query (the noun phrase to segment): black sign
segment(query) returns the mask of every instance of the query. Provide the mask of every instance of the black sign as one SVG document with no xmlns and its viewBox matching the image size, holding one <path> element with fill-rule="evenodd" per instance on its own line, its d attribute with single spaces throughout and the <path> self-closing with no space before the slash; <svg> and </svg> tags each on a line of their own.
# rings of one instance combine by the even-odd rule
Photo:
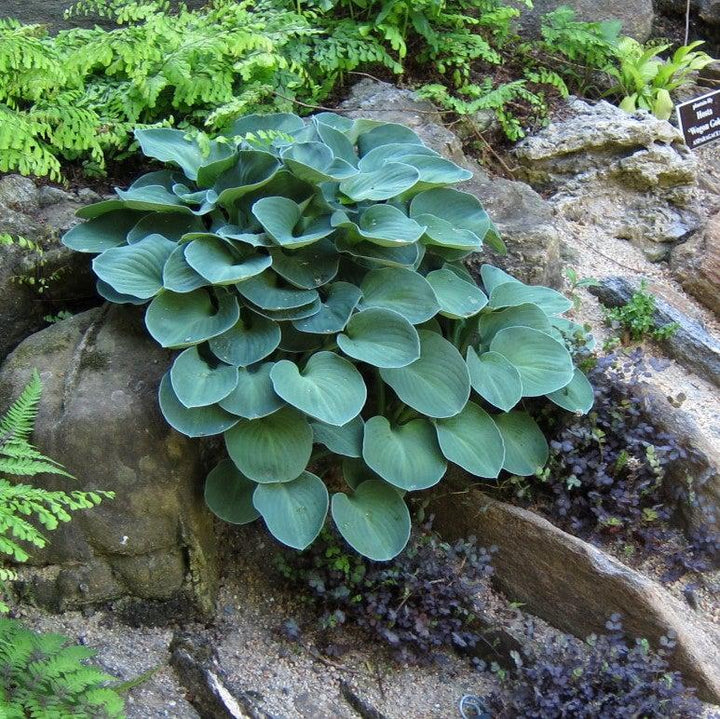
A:
<svg viewBox="0 0 720 719">
<path fill-rule="evenodd" d="M 720 90 L 717 90 L 676 106 L 677 114 L 680 128 L 684 135 L 687 146 L 693 149 L 712 141 L 720 139 Z"/>
</svg>

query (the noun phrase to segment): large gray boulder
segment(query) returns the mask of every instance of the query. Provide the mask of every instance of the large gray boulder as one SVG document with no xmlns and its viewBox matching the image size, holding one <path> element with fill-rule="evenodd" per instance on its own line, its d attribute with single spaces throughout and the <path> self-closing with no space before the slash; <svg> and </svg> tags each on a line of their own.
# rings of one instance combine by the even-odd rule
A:
<svg viewBox="0 0 720 719">
<path fill-rule="evenodd" d="M 653 0 L 634 0 L 630 2 L 617 2 L 617 0 L 534 0 L 532 11 L 523 9 L 522 23 L 526 30 L 531 30 L 539 26 L 541 16 L 556 9 L 561 6 L 568 6 L 575 10 L 577 20 L 589 22 L 612 20 L 620 20 L 622 24 L 622 34 L 629 35 L 641 41 L 647 40 L 650 36 L 654 19 Z"/>
<path fill-rule="evenodd" d="M 668 123 L 657 119 L 644 111 L 631 115 L 604 101 L 592 105 L 576 99 L 569 102 L 568 113 L 539 132 L 519 143 L 514 152 L 526 179 L 533 187 L 551 195 L 550 202 L 566 219 L 601 229 L 604 234 L 629 240 L 644 250 L 650 259 L 661 259 L 669 251 L 666 244 L 682 240 L 696 230 L 703 221 L 692 203 L 697 186 L 697 159 L 687 148 L 679 131 Z"/>
<path fill-rule="evenodd" d="M 44 386 L 34 438 L 39 449 L 65 466 L 78 479 L 70 480 L 59 477 L 37 478 L 36 484 L 64 491 L 98 489 L 115 491 L 116 497 L 95 508 L 75 513 L 71 522 L 51 534 L 48 548 L 33 553 L 32 564 L 43 569 L 30 576 L 31 593 L 41 602 L 59 609 L 129 596 L 155 600 L 187 595 L 205 610 L 209 610 L 216 581 L 215 552 L 212 519 L 202 500 L 202 474 L 198 443 L 175 432 L 165 422 L 158 407 L 157 390 L 160 378 L 170 364 L 170 353 L 158 347 L 146 333 L 139 310 L 107 305 L 67 319 L 29 337 L 10 355 L 0 370 L 0 407 L 7 407 L 27 382 L 34 366 L 38 369 Z"/>
</svg>

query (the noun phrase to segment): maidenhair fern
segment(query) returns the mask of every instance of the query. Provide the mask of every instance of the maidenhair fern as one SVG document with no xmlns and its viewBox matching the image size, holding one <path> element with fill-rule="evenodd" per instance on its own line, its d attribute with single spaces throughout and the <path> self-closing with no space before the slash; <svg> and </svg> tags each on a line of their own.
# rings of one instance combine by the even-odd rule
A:
<svg viewBox="0 0 720 719">
<path fill-rule="evenodd" d="M 14 620 L 0 618 L 0 715 L 5 719 L 110 719 L 121 719 L 125 716 L 123 699 L 107 684 L 115 679 L 87 661 L 97 653 L 88 647 L 71 644 L 67 638 L 58 634 L 39 634 L 26 629 Z"/>
<path fill-rule="evenodd" d="M 27 546 L 42 548 L 47 544 L 46 538 L 33 522 L 37 522 L 46 530 L 54 530 L 63 522 L 69 521 L 73 511 L 95 507 L 102 499 L 114 497 L 112 492 L 53 491 L 16 481 L 20 477 L 27 477 L 42 474 L 53 474 L 67 477 L 71 476 L 56 462 L 40 453 L 29 441 L 32 434 L 42 387 L 38 373 L 34 372 L 32 378 L 19 397 L 0 420 L 0 563 L 3 554 L 15 562 L 25 562 L 29 557 Z M 0 566 L 0 590 L 4 589 L 4 583 L 14 578 L 15 574 L 9 568 Z M 7 605 L 0 600 L 0 613 L 8 610 Z"/>
</svg>

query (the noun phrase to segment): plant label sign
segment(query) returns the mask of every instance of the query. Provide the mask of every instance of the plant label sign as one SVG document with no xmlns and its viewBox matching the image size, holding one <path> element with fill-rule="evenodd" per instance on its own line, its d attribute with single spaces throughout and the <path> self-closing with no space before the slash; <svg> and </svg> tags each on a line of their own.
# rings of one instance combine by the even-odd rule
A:
<svg viewBox="0 0 720 719">
<path fill-rule="evenodd" d="M 676 107 L 679 125 L 688 147 L 692 149 L 716 140 L 720 139 L 720 89 L 677 105 Z"/>
</svg>

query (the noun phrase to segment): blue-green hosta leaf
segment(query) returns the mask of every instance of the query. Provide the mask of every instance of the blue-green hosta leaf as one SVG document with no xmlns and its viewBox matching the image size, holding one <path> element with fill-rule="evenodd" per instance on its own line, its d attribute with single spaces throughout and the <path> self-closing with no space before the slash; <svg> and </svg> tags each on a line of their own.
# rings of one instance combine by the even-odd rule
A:
<svg viewBox="0 0 720 719">
<path fill-rule="evenodd" d="M 397 312 L 380 308 L 369 308 L 353 315 L 347 325 L 343 334 L 338 334 L 336 340 L 339 348 L 350 357 L 377 367 L 388 368 L 405 367 L 420 358 L 420 341 L 417 332 L 410 322 Z"/>
<path fill-rule="evenodd" d="M 357 173 L 356 168 L 341 159 L 336 159 L 331 148 L 322 142 L 311 141 L 291 144 L 281 151 L 281 156 L 287 168 L 291 170 L 300 179 L 316 184 L 327 181 L 338 180 Z"/>
<path fill-rule="evenodd" d="M 403 490 L 417 490 L 426 489 L 437 484 L 446 472 L 447 464 L 440 449 L 434 428 L 427 419 L 416 419 L 400 426 L 392 427 L 384 416 L 374 416 L 366 422 L 363 439 L 362 456 L 369 467 L 389 483 Z"/>
<path fill-rule="evenodd" d="M 446 458 L 476 476 L 487 478 L 496 478 L 502 469 L 505 457 L 505 451 L 502 435 L 488 413 L 473 402 L 469 402 L 461 413 L 451 418 L 436 420 L 437 436 L 442 452 Z"/>
<path fill-rule="evenodd" d="M 345 425 L 359 414 L 367 398 L 367 390 L 362 376 L 352 363 L 331 352 L 323 351 L 312 355 L 301 371 L 292 361 L 284 360 L 276 363 L 271 372 L 271 378 L 276 393 L 288 403 L 306 414 L 327 424 L 338 426 Z"/>
<path fill-rule="evenodd" d="M 405 547 L 410 535 L 411 525 L 410 514 L 404 501 L 398 490 L 383 482 L 374 479 L 361 483 L 350 497 L 341 492 L 332 496 L 331 510 L 332 516 L 338 530 L 343 537 L 358 553 L 375 561 L 387 561 L 398 555 Z"/>
<path fill-rule="evenodd" d="M 576 368 L 572 379 L 566 386 L 547 395 L 550 400 L 562 408 L 575 413 L 586 414 L 592 408 L 594 401 L 594 391 L 592 386 L 585 376 L 580 370 Z"/>
<path fill-rule="evenodd" d="M 313 119 L 316 130 L 323 143 L 332 151 L 334 158 L 342 160 L 354 167 L 357 167 L 358 159 L 354 146 L 347 136 L 340 130 L 328 124 L 314 115 Z"/>
<path fill-rule="evenodd" d="M 346 457 L 359 458 L 362 454 L 362 447 L 364 424 L 362 417 L 358 416 L 344 425 L 336 426 L 320 422 L 311 422 L 314 436 L 314 442 L 325 445 L 332 452 Z"/>
<path fill-rule="evenodd" d="M 382 378 L 396 393 L 404 403 L 429 417 L 440 418 L 451 417 L 459 413 L 468 401 L 470 390 L 470 381 L 467 366 L 456 348 L 441 336 L 431 331 L 421 330 L 419 334 L 421 346 L 420 358 L 408 366 L 397 369 L 381 369 L 380 373 Z"/>
<path fill-rule="evenodd" d="M 128 210 L 115 210 L 84 223 L 78 224 L 63 236 L 62 243 L 69 248 L 79 252 L 97 253 L 126 244 L 128 234 L 142 216 L 140 213 Z"/>
<path fill-rule="evenodd" d="M 372 149 L 385 145 L 408 144 L 424 147 L 422 142 L 415 132 L 403 125 L 394 123 L 387 123 L 375 124 L 360 120 L 356 122 L 358 129 L 362 128 L 361 123 L 365 122 L 371 129 L 360 132 L 357 137 L 357 143 L 361 156 L 366 156 Z"/>
<path fill-rule="evenodd" d="M 274 247 L 274 242 L 263 232 L 248 232 L 236 225 L 227 224 L 218 228 L 215 234 L 224 239 L 237 241 L 255 247 Z M 197 239 L 195 237 L 183 239 Z"/>
<path fill-rule="evenodd" d="M 241 418 L 237 424 L 225 433 L 225 442 L 230 457 L 242 473 L 252 480 L 261 483 L 289 482 L 298 477 L 305 469 L 311 456 L 313 440 L 312 430 L 306 418 L 301 413 L 290 407 L 285 407 L 265 417 L 250 420 Z"/>
<path fill-rule="evenodd" d="M 457 274 L 450 269 L 440 269 L 429 273 L 425 278 L 431 286 L 440 305 L 440 315 L 454 319 L 468 318 L 478 313 L 488 302 L 486 295 L 473 283 L 460 278 Z"/>
<path fill-rule="evenodd" d="M 362 297 L 362 293 L 355 285 L 345 282 L 336 282 L 327 286 L 327 297 L 316 314 L 304 319 L 293 321 L 294 328 L 303 333 L 324 334 L 335 334 L 344 330 L 355 308 Z"/>
<path fill-rule="evenodd" d="M 115 211 L 126 211 L 132 208 L 127 207 L 126 203 L 119 199 L 109 199 L 79 208 L 75 213 L 78 218 L 90 220 Z"/>
<path fill-rule="evenodd" d="M 442 157 L 422 153 L 420 154 L 409 154 L 403 157 L 400 161 L 415 168 L 419 173 L 420 184 L 425 190 L 433 186 L 452 184 L 465 181 L 472 177 L 473 173 Z"/>
<path fill-rule="evenodd" d="M 215 285 L 228 285 L 237 283 L 260 274 L 272 264 L 272 257 L 262 254 L 252 247 L 238 251 L 227 242 L 213 237 L 203 239 L 197 239 L 190 242 L 185 251 L 185 257 L 189 265 L 201 275 Z"/>
<path fill-rule="evenodd" d="M 328 283 L 337 275 L 340 257 L 332 241 L 328 239 L 323 239 L 307 247 L 294 250 L 284 250 L 280 248 L 276 248 L 271 251 L 273 262 L 273 270 L 290 284 L 302 289 L 313 289 Z"/>
<path fill-rule="evenodd" d="M 131 190 L 138 190 L 142 188 L 149 187 L 159 186 L 169 191 L 171 191 L 173 185 L 186 179 L 183 174 L 171 169 L 161 169 L 163 170 L 154 171 L 144 174 L 134 180 L 128 189 Z"/>
<path fill-rule="evenodd" d="M 149 299 L 158 293 L 163 287 L 163 268 L 168 258 L 177 245 L 160 235 L 151 235 L 136 244 L 110 248 L 94 259 L 92 265 L 94 271 L 99 278 L 108 284 L 117 292 L 134 296 L 143 299 Z"/>
<path fill-rule="evenodd" d="M 357 241 L 365 240 L 384 247 L 394 247 L 412 244 L 418 241 L 425 231 L 425 227 L 412 220 L 399 209 L 391 205 L 377 204 L 367 208 L 360 216 L 358 225 L 348 220 L 341 222 L 335 226 L 348 230 L 350 239 Z"/>
<path fill-rule="evenodd" d="M 514 307 L 498 310 L 485 309 L 480 316 L 478 324 L 478 329 L 483 343 L 489 344 L 498 332 L 509 327 L 529 327 L 549 334 L 552 328 L 548 317 L 538 305 L 526 303 Z"/>
<path fill-rule="evenodd" d="M 349 138 L 349 134 L 354 126 L 354 121 L 348 117 L 331 112 L 325 111 L 313 115 L 313 121 L 317 124 L 321 123 L 330 127 L 344 134 Z"/>
<path fill-rule="evenodd" d="M 184 406 L 189 408 L 205 406 L 217 403 L 228 395 L 237 386 L 238 378 L 238 371 L 236 367 L 217 361 L 210 361 L 198 351 L 198 346 L 194 345 L 183 351 L 175 360 L 170 371 L 171 383 L 176 396 Z"/>
<path fill-rule="evenodd" d="M 481 397 L 494 406 L 505 411 L 511 410 L 522 398 L 523 390 L 520 374 L 513 364 L 502 355 L 495 352 L 484 352 L 479 357 L 473 348 L 469 346 L 466 361 L 469 370 L 472 387 Z"/>
<path fill-rule="evenodd" d="M 254 506 L 261 514 L 270 533 L 282 543 L 295 549 L 302 550 L 309 546 L 319 534 L 325 522 L 329 504 L 329 496 L 324 483 L 318 476 L 304 471 L 300 476 L 289 482 L 262 484 L 258 486 L 253 497 Z"/>
<path fill-rule="evenodd" d="M 343 477 L 346 483 L 351 489 L 356 490 L 364 481 L 373 480 L 385 484 L 384 480 L 367 466 L 365 462 L 362 458 L 346 457 L 342 461 L 342 471 Z M 402 496 L 404 491 L 399 491 Z M 362 436 L 361 438 L 361 446 L 362 444 Z"/>
<path fill-rule="evenodd" d="M 572 308 L 572 301 L 560 293 L 548 287 L 527 285 L 517 282 L 507 282 L 499 285 L 492 290 L 490 296 L 489 307 L 496 308 L 512 307 L 529 303 L 538 305 L 541 309 L 549 315 L 561 314 Z"/>
<path fill-rule="evenodd" d="M 267 186 L 277 175 L 281 165 L 277 158 L 268 152 L 252 151 L 244 150 L 238 153 L 238 159 L 235 165 L 220 175 L 217 179 L 214 188 L 218 195 L 217 204 L 229 208 L 245 196 Z"/>
<path fill-rule="evenodd" d="M 393 143 L 379 146 L 370 151 L 361 158 L 358 164 L 358 168 L 363 172 L 369 172 L 379 170 L 388 162 L 403 162 L 406 156 L 415 156 L 440 157 L 436 152 L 426 146 L 408 143 Z"/>
<path fill-rule="evenodd" d="M 127 240 L 129 244 L 133 244 L 152 234 L 159 234 L 175 242 L 179 242 L 184 235 L 194 232 L 199 232 L 205 229 L 201 218 L 197 216 L 174 213 L 154 213 L 145 214 L 127 234 Z"/>
<path fill-rule="evenodd" d="M 165 291 L 154 298 L 147 310 L 145 320 L 149 333 L 164 348 L 184 348 L 220 335 L 234 325 L 239 317 L 239 307 L 235 296 L 223 291 L 215 292 L 216 305 L 213 301 L 213 297 L 207 289 L 202 288 L 188 293 L 177 293 Z"/>
<path fill-rule="evenodd" d="M 166 128 L 138 129 L 134 133 L 145 155 L 166 162 L 174 162 L 182 168 L 186 176 L 192 180 L 200 180 L 199 184 L 206 187 L 213 182 L 213 178 L 234 161 L 235 149 L 227 145 L 211 141 L 206 148 L 201 148 L 196 140 L 187 139 L 185 131 Z"/>
<path fill-rule="evenodd" d="M 161 379 L 159 391 L 159 403 L 163 415 L 170 426 L 185 435 L 191 437 L 205 437 L 221 433 L 230 428 L 238 422 L 239 418 L 216 405 L 194 408 L 188 408 L 183 405 L 176 396 L 172 387 L 169 371 Z"/>
<path fill-rule="evenodd" d="M 302 208 L 292 200 L 285 197 L 264 197 L 255 202 L 252 208 L 252 212 L 268 234 L 280 245 L 287 248 L 299 248 L 313 243 L 332 234 L 334 229 L 329 222 L 329 217 L 321 217 L 295 235 L 295 229 L 302 216 Z"/>
<path fill-rule="evenodd" d="M 116 188 L 116 193 L 127 209 L 156 212 L 173 212 L 189 214 L 202 214 L 201 212 L 196 213 L 178 197 L 166 188 L 159 185 L 150 185 L 135 188 L 131 188 L 125 191 Z"/>
<path fill-rule="evenodd" d="M 505 457 L 503 468 L 515 475 L 524 476 L 531 476 L 546 464 L 549 454 L 549 449 L 544 435 L 533 418 L 525 412 L 514 411 L 494 416 L 493 419 L 503 438 L 505 449 Z"/>
<path fill-rule="evenodd" d="M 258 518 L 260 514 L 253 505 L 253 493 L 258 485 L 247 478 L 237 469 L 231 460 L 224 459 L 208 474 L 205 484 L 204 497 L 207 505 L 214 514 L 224 521 L 234 524 L 241 525 L 249 523 Z"/>
<path fill-rule="evenodd" d="M 96 283 L 96 290 L 99 295 L 108 301 L 118 304 L 123 304 L 142 305 L 148 303 L 147 299 L 138 298 L 132 295 L 124 294 L 116 292 L 111 286 L 99 279 Z"/>
<path fill-rule="evenodd" d="M 482 238 L 470 230 L 454 226 L 451 222 L 427 213 L 414 216 L 418 221 L 425 225 L 426 229 L 423 241 L 431 250 L 437 254 L 455 251 L 464 255 L 470 252 L 479 252 L 482 248 Z"/>
<path fill-rule="evenodd" d="M 185 250 L 188 244 L 182 244 L 176 246 L 168 258 L 164 266 L 162 274 L 162 279 L 164 288 L 171 291 L 179 293 L 186 293 L 208 285 L 211 283 L 194 270 L 187 262 L 185 258 Z"/>
<path fill-rule="evenodd" d="M 262 132 L 274 132 L 291 134 L 303 128 L 305 122 L 299 117 L 291 113 L 271 113 L 267 114 L 249 114 L 235 120 L 230 126 L 223 130 L 222 135 L 229 138 Z"/>
<path fill-rule="evenodd" d="M 257 365 L 246 368 L 241 366 L 238 370 L 238 380 L 235 389 L 218 403 L 222 408 L 235 415 L 249 419 L 255 419 L 267 416 L 282 408 L 285 404 L 281 398 L 275 393 L 270 375 L 274 362 L 266 362 L 261 365 Z"/>
<path fill-rule="evenodd" d="M 387 163 L 382 169 L 370 172 L 359 173 L 342 181 L 339 187 L 341 192 L 355 202 L 367 200 L 378 201 L 383 201 L 397 196 L 408 190 L 416 184 L 419 178 L 419 173 L 415 168 L 399 163 Z"/>
<path fill-rule="evenodd" d="M 296 308 L 292 308 L 281 310 L 267 310 L 254 305 L 250 308 L 257 313 L 267 318 L 277 322 L 301 320 L 315 315 L 321 309 L 321 301 L 319 295 L 310 303 Z"/>
<path fill-rule="evenodd" d="M 473 233 L 482 241 L 486 236 L 496 233 L 494 226 L 478 199 L 472 195 L 449 188 L 435 188 L 420 193 L 413 198 L 410 207 L 410 217 L 417 218 L 428 214 L 445 221 L 453 228 L 460 230 L 467 230 Z M 445 241 L 441 243 L 451 247 Z M 418 219 L 421 224 L 426 223 Z"/>
<path fill-rule="evenodd" d="M 548 394 L 567 385 L 573 377 L 574 370 L 572 358 L 564 345 L 543 332 L 528 327 L 510 327 L 497 332 L 490 345 L 490 351 L 499 353 L 514 365 L 520 375 L 523 389 L 523 396 L 530 397 Z"/>
<path fill-rule="evenodd" d="M 363 308 L 377 308 L 388 309 L 402 315 L 412 324 L 419 324 L 433 317 L 440 309 L 435 293 L 429 282 L 416 272 L 403 268 L 381 268 L 370 271 L 363 279 L 361 286 L 363 296 L 361 304 Z"/>
<path fill-rule="evenodd" d="M 498 286 L 507 282 L 514 282 L 519 284 L 523 284 L 518 280 L 502 270 L 489 264 L 484 264 L 481 268 L 480 272 L 483 285 L 487 293 L 490 294 Z"/>
<path fill-rule="evenodd" d="M 212 351 L 218 358 L 231 365 L 245 367 L 253 364 L 263 359 L 269 355 L 278 347 L 281 337 L 281 330 L 277 323 L 248 310 L 243 310 L 242 314 L 234 325 L 221 334 L 210 339 L 209 344 Z"/>
<path fill-rule="evenodd" d="M 316 290 L 304 290 L 291 286 L 283 287 L 278 280 L 278 275 L 271 269 L 266 271 L 237 285 L 238 293 L 258 307 L 267 310 L 286 310 L 305 306 L 314 302 L 319 296 Z"/>
<path fill-rule="evenodd" d="M 394 247 L 383 247 L 369 241 L 355 242 L 345 237 L 340 237 L 336 244 L 338 250 L 360 259 L 369 261 L 375 264 L 392 267 L 410 267 L 415 268 L 421 261 L 424 250 L 419 243 Z"/>
</svg>

